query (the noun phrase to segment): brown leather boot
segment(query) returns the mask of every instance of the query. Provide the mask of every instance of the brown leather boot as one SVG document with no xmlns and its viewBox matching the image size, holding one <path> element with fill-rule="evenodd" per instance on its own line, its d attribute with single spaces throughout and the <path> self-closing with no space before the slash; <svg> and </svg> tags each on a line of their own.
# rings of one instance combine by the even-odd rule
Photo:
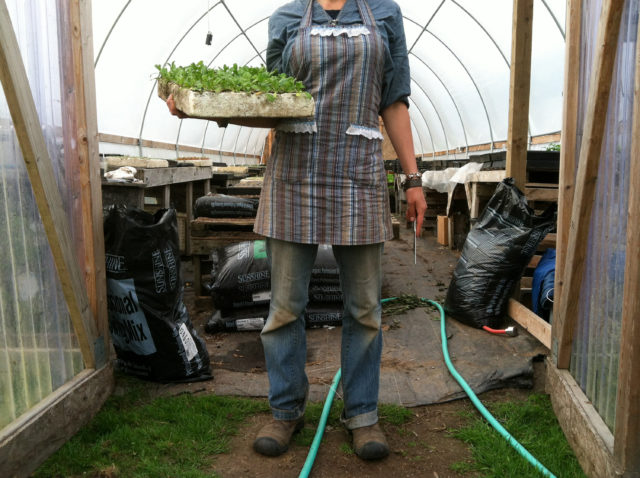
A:
<svg viewBox="0 0 640 478">
<path fill-rule="evenodd" d="M 298 419 L 289 421 L 273 419 L 259 431 L 254 442 L 253 447 L 256 452 L 268 456 L 279 456 L 288 450 L 289 443 L 294 433 L 302 429 L 304 425 L 304 416 Z"/>
<path fill-rule="evenodd" d="M 353 447 L 356 455 L 365 460 L 375 460 L 385 458 L 389 453 L 389 447 L 385 437 L 378 423 L 376 424 L 351 430 L 353 437 Z"/>
</svg>

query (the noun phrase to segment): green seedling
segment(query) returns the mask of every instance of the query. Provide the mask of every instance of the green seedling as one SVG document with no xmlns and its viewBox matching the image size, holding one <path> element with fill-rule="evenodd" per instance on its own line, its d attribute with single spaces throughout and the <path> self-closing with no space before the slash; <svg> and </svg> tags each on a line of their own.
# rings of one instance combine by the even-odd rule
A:
<svg viewBox="0 0 640 478">
<path fill-rule="evenodd" d="M 157 78 L 172 82 L 184 88 L 199 92 L 208 91 L 217 93 L 226 92 L 241 92 L 257 94 L 265 94 L 268 101 L 274 101 L 279 93 L 293 93 L 311 98 L 310 94 L 306 92 L 304 84 L 292 77 L 274 72 L 269 72 L 264 66 L 258 67 L 240 66 L 236 64 L 214 69 L 209 68 L 201 61 L 187 66 L 176 66 L 173 62 L 167 66 L 155 65 L 159 73 Z"/>
</svg>

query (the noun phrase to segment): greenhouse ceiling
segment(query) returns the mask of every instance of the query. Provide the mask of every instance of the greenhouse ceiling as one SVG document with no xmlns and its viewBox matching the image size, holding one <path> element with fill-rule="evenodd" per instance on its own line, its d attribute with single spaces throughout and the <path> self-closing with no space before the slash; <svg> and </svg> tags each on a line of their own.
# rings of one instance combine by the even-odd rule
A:
<svg viewBox="0 0 640 478">
<path fill-rule="evenodd" d="M 219 129 L 216 123 L 193 119 L 181 120 L 169 115 L 166 106 L 157 96 L 154 65 L 174 62 L 179 66 L 201 61 L 213 67 L 235 64 L 260 65 L 265 63 L 268 18 L 285 0 L 193 0 L 178 2 L 171 0 L 95 0 L 92 5 L 99 132 L 104 135 L 138 141 L 156 142 L 251 155 L 261 155 L 267 130 L 234 126 Z M 411 69 L 410 113 L 416 152 L 427 157 L 435 152 L 467 150 L 469 146 L 486 144 L 492 150 L 494 142 L 507 140 L 513 0 L 396 0 L 402 9 Z M 529 123 L 529 136 L 535 137 L 559 132 L 561 128 L 562 91 L 564 62 L 564 32 L 566 5 L 565 0 L 535 0 L 534 6 Z M 205 43 L 209 30 L 212 34 L 211 46 Z"/>
</svg>

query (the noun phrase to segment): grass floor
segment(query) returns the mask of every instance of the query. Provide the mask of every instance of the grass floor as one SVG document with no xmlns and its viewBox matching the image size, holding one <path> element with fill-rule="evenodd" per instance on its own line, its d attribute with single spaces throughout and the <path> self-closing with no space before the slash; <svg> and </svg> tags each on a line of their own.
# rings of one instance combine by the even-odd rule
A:
<svg viewBox="0 0 640 478">
<path fill-rule="evenodd" d="M 553 412 L 549 397 L 545 395 L 532 395 L 524 402 L 501 402 L 485 405 L 500 424 L 530 453 L 545 467 L 557 477 L 576 478 L 585 476 L 563 433 Z M 453 471 L 463 472 L 470 471 L 479 472 L 483 477 L 492 478 L 515 477 L 522 478 L 546 476 L 534 468 L 530 463 L 513 449 L 478 413 L 468 411 L 469 425 L 452 431 L 454 436 L 468 443 L 472 450 L 474 463 L 457 463 L 452 466 Z"/>
<path fill-rule="evenodd" d="M 269 412 L 268 402 L 262 400 L 186 394 L 172 397 L 151 398 L 146 391 L 145 383 L 125 378 L 125 392 L 112 396 L 95 418 L 36 471 L 34 477 L 78 477 L 82 476 L 133 477 L 173 477 L 198 478 L 211 476 L 213 457 L 229 451 L 229 441 L 249 416 Z M 525 402 L 501 402 L 487 405 L 495 417 L 535 456 L 558 477 L 580 477 L 584 476 L 558 425 L 547 395 L 533 395 Z M 468 443 L 473 453 L 474 461 L 454 463 L 450 468 L 455 474 L 491 477 L 535 477 L 542 476 L 512 449 L 477 413 L 470 412 L 465 415 L 468 424 L 450 433 Z M 401 427 L 412 420 L 412 410 L 392 405 L 382 405 L 379 411 L 381 422 Z M 323 403 L 313 403 L 307 407 L 306 422 L 316 426 L 322 413 Z M 293 438 L 298 445 L 309 446 L 313 440 L 315 426 L 304 430 Z M 329 426 L 338 426 L 343 403 L 337 401 L 332 408 L 328 422 Z M 349 448 L 344 453 L 353 453 Z"/>
</svg>

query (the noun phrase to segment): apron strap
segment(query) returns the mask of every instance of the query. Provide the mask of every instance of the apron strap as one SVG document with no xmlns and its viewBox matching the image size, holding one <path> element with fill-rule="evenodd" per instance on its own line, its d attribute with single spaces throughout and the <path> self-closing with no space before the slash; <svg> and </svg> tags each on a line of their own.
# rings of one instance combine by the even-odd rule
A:
<svg viewBox="0 0 640 478">
<path fill-rule="evenodd" d="M 375 20 L 372 12 L 366 0 L 356 0 L 359 12 L 365 26 L 375 26 Z"/>
<path fill-rule="evenodd" d="M 313 5 L 315 0 L 309 0 L 305 13 L 301 21 L 300 25 L 300 29 L 311 27 L 312 23 L 312 19 Z"/>
</svg>

